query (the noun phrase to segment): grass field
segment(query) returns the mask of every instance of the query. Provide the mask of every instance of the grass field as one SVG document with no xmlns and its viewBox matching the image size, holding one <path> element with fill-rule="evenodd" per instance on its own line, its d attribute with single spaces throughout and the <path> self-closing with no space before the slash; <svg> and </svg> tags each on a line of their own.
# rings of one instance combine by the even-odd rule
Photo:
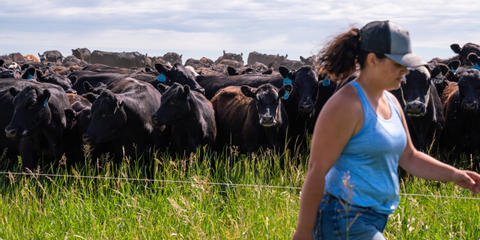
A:
<svg viewBox="0 0 480 240">
<path fill-rule="evenodd" d="M 62 174 L 114 177 L 114 179 L 93 179 L 58 177 L 34 177 L 10 175 L 0 175 L 0 239 L 290 239 L 296 226 L 300 190 L 238 186 L 212 185 L 206 183 L 213 182 L 300 187 L 304 178 L 307 155 L 298 152 L 278 154 L 270 151 L 248 155 L 238 154 L 233 148 L 221 153 L 206 153 L 204 161 L 197 160 L 201 154 L 179 159 L 169 155 L 159 155 L 147 165 L 127 161 L 120 166 L 113 166 L 107 163 L 88 163 L 76 169 L 64 170 L 60 169 L 55 173 Z M 480 239 L 480 200 L 445 198 L 402 196 L 400 207 L 390 218 L 385 234 L 388 239 Z M 401 192 L 431 195 L 460 196 L 471 197 L 469 193 L 450 184 L 430 182 L 412 178 L 408 178 L 401 181 Z M 189 182 L 133 181 L 122 180 L 117 177 L 148 178 L 160 180 L 180 180 Z M 210 161 L 214 162 L 217 170 L 210 171 Z M 281 161 L 285 163 L 284 167 L 279 166 Z M 296 164 L 299 158 L 303 164 Z"/>
</svg>

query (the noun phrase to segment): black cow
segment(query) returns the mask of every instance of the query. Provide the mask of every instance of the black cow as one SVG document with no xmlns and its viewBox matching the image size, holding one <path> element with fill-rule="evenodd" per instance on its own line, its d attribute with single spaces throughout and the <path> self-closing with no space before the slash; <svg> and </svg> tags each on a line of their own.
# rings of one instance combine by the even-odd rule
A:
<svg viewBox="0 0 480 240">
<path fill-rule="evenodd" d="M 156 135 L 155 135 L 152 117 L 159 107 L 161 100 L 161 95 L 152 85 L 130 78 L 120 80 L 110 83 L 107 87 L 94 102 L 91 108 L 91 119 L 90 124 L 84 137 L 84 141 L 92 145 L 94 149 L 101 145 L 102 149 L 106 144 L 110 148 L 115 148 L 108 151 L 112 153 L 115 161 L 120 162 L 122 155 L 122 146 L 125 146 L 125 153 L 130 156 L 134 156 L 136 145 L 139 154 L 144 153 L 153 142 Z M 95 157 L 102 152 L 97 152 L 94 156 Z"/>
<path fill-rule="evenodd" d="M 445 91 L 448 96 L 444 109 L 446 121 L 445 130 L 441 141 L 442 147 L 446 152 L 454 148 L 455 158 L 461 153 L 472 154 L 478 154 L 480 147 L 480 75 L 480 71 L 470 68 L 464 68 L 460 67 L 456 72 L 454 76 L 459 84 L 450 84 Z"/>
<path fill-rule="evenodd" d="M 23 166 L 32 170 L 38 165 L 37 159 L 43 155 L 49 162 L 57 165 L 65 151 L 69 162 L 76 158 L 66 149 L 64 143 L 64 134 L 67 124 L 65 113 L 70 107 L 68 99 L 63 89 L 58 86 L 47 83 L 38 83 L 30 80 L 28 85 L 21 91 L 14 86 L 9 89 L 11 95 L 15 97 L 13 101 L 14 108 L 14 112 L 9 124 L 5 129 L 7 137 L 19 138 L 19 148 L 22 159 Z"/>
<path fill-rule="evenodd" d="M 265 84 L 255 88 L 248 86 L 229 86 L 219 91 L 212 99 L 212 104 L 214 108 L 218 132 L 216 144 L 217 148 L 221 148 L 226 144 L 232 144 L 240 147 L 240 151 L 250 152 L 258 150 L 261 147 L 272 147 L 281 149 L 284 142 L 288 121 L 282 98 L 287 91 L 285 89 L 291 90 L 291 86 L 283 87 L 279 90 L 271 84 Z"/>
<path fill-rule="evenodd" d="M 409 69 L 409 73 L 405 76 L 405 80 L 402 84 L 400 89 L 401 93 L 400 97 L 396 95 L 403 108 L 412 141 L 416 148 L 422 151 L 427 151 L 433 142 L 433 148 L 438 147 L 438 141 L 434 141 L 436 136 L 439 139 L 445 123 L 441 100 L 434 83 L 437 76 L 443 76 L 447 74 L 449 68 L 445 65 L 441 64 L 432 69 L 424 66 L 412 69 Z"/>
<path fill-rule="evenodd" d="M 147 64 L 147 56 L 143 55 L 138 52 L 119 52 L 121 53 L 113 52 L 108 52 L 104 51 L 94 50 L 91 54 L 90 61 L 92 64 L 97 63 L 103 64 L 111 66 L 130 68 L 133 67 L 145 67 Z"/>
<path fill-rule="evenodd" d="M 39 58 L 42 63 L 46 62 L 55 63 L 61 64 L 63 59 L 63 55 L 57 50 L 48 50 L 50 51 L 46 51 L 42 54 L 38 53 Z"/>
<path fill-rule="evenodd" d="M 86 63 L 90 63 L 90 61 L 91 53 L 89 49 L 85 48 L 78 48 L 76 49 L 72 49 L 72 55 L 81 60 L 85 61 Z"/>
<path fill-rule="evenodd" d="M 153 117 L 155 125 L 159 127 L 163 125 L 167 126 L 171 132 L 171 137 L 174 150 L 180 153 L 185 152 L 189 153 L 194 152 L 198 146 L 207 144 L 209 145 L 214 143 L 216 135 L 216 128 L 214 111 L 211 102 L 207 100 L 203 94 L 195 91 L 191 91 L 188 85 L 183 86 L 177 83 L 175 83 L 165 91 L 162 95 L 160 107 Z"/>
</svg>

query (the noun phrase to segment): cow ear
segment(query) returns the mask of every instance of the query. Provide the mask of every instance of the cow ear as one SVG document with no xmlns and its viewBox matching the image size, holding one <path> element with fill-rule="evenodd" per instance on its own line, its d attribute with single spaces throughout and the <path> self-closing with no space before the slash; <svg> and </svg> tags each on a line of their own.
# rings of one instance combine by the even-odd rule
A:
<svg viewBox="0 0 480 240">
<path fill-rule="evenodd" d="M 290 70 L 287 68 L 283 66 L 280 66 L 279 69 L 279 71 L 283 78 L 285 78 L 289 77 Z"/>
<path fill-rule="evenodd" d="M 242 86 L 241 87 L 241 92 L 246 96 L 251 98 L 255 98 L 256 96 L 254 88 L 253 88 L 249 86 L 244 85 Z"/>
<path fill-rule="evenodd" d="M 20 91 L 14 87 L 11 87 L 9 90 L 9 92 L 14 98 Z"/>
<path fill-rule="evenodd" d="M 40 96 L 37 100 L 38 103 L 42 104 L 43 107 L 46 107 L 51 95 L 50 91 L 47 89 L 46 88 L 43 92 L 42 96 L 41 94 Z"/>
<path fill-rule="evenodd" d="M 21 68 L 22 71 L 30 67 L 30 64 L 26 63 L 22 65 Z"/>
<path fill-rule="evenodd" d="M 156 66 L 155 67 L 158 72 L 161 73 L 165 74 L 171 70 L 166 66 L 163 64 L 158 63 L 154 65 Z"/>
<path fill-rule="evenodd" d="M 227 66 L 227 72 L 229 76 L 239 75 L 236 69 L 230 66 Z"/>
<path fill-rule="evenodd" d="M 282 96 L 284 100 L 287 100 L 289 96 L 290 96 L 293 91 L 293 89 L 292 85 L 285 85 L 281 87 L 278 93 L 278 98 L 282 98 Z"/>
<path fill-rule="evenodd" d="M 478 59 L 478 55 L 477 54 L 472 52 L 473 53 L 469 53 L 467 57 L 467 59 L 473 63 L 477 63 Z"/>
<path fill-rule="evenodd" d="M 169 86 L 162 83 L 156 83 L 155 87 L 159 92 L 163 94 L 167 89 L 168 91 Z"/>
<path fill-rule="evenodd" d="M 189 100 L 191 97 L 191 93 L 189 85 L 184 85 L 184 93 L 186 100 Z"/>
<path fill-rule="evenodd" d="M 36 71 L 35 68 L 28 68 L 22 76 L 22 79 L 33 79 L 35 76 Z"/>
<path fill-rule="evenodd" d="M 452 61 L 448 63 L 448 65 L 449 69 L 454 70 L 458 69 L 459 65 L 460 67 L 460 61 L 458 60 L 454 60 L 456 61 Z"/>
<path fill-rule="evenodd" d="M 92 92 L 94 89 L 94 87 L 87 81 L 86 80 L 83 84 L 84 88 L 86 92 Z"/>
<path fill-rule="evenodd" d="M 445 76 L 449 70 L 448 66 L 444 64 L 437 64 L 430 73 L 432 79 L 438 76 L 439 74 Z"/>
<path fill-rule="evenodd" d="M 82 97 L 84 97 L 91 103 L 95 102 L 95 101 L 98 96 L 98 94 L 96 94 L 89 92 L 90 93 L 83 94 Z"/>
<path fill-rule="evenodd" d="M 458 54 L 461 52 L 461 46 L 460 48 L 459 44 L 455 43 L 453 44 L 451 44 L 450 47 L 453 51 L 454 52 Z"/>
<path fill-rule="evenodd" d="M 5 61 L 2 59 L 0 59 L 0 67 L 3 67 Z"/>
</svg>

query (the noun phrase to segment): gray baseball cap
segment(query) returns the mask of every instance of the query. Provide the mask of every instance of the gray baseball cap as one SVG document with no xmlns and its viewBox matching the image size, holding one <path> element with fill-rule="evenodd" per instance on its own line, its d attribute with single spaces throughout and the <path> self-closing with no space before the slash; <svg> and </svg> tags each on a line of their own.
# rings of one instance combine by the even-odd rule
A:
<svg viewBox="0 0 480 240">
<path fill-rule="evenodd" d="M 360 30 L 360 48 L 365 51 L 383 54 L 394 61 L 404 66 L 411 67 L 418 67 L 426 64 L 426 62 L 421 58 L 412 53 L 410 39 L 408 31 L 399 25 L 386 20 L 387 21 L 374 21 L 367 24 Z"/>
</svg>

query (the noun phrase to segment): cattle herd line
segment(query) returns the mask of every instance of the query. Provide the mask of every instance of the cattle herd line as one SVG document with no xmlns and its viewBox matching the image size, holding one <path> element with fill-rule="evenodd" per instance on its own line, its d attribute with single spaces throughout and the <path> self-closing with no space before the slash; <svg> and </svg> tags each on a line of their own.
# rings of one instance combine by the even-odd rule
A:
<svg viewBox="0 0 480 240">
<path fill-rule="evenodd" d="M 215 61 L 205 58 L 199 60 L 188 59 L 183 66 L 180 54 L 168 53 L 161 57 L 149 57 L 136 52 L 118 53 L 94 51 L 83 48 L 72 50 L 72 56 L 63 57 L 59 51 L 48 51 L 39 55 L 40 61 L 32 55 L 23 56 L 17 52 L 0 58 L 0 103 L 1 107 L 0 126 L 6 133 L 0 135 L 0 147 L 9 160 L 21 155 L 23 168 L 36 169 L 42 157 L 44 163 L 58 163 L 64 154 L 68 165 L 82 161 L 87 148 L 93 160 L 107 153 L 117 163 L 127 156 L 147 156 L 152 148 L 182 154 L 195 152 L 199 146 L 209 145 L 213 150 L 222 150 L 225 146 L 234 145 L 242 152 L 251 152 L 267 148 L 284 149 L 305 146 L 307 134 L 312 132 L 316 118 L 325 102 L 340 88 L 356 77 L 356 73 L 346 79 L 333 81 L 320 70 L 313 67 L 314 56 L 298 61 L 288 60 L 286 56 L 249 53 L 247 65 L 243 61 L 243 54 L 225 53 Z M 480 45 L 468 43 L 461 47 L 456 43 L 450 46 L 456 56 L 448 59 L 434 58 L 425 66 L 409 70 L 400 89 L 392 91 L 403 107 L 414 145 L 423 152 L 433 148 L 453 161 L 463 154 L 478 154 L 480 147 Z"/>
</svg>

